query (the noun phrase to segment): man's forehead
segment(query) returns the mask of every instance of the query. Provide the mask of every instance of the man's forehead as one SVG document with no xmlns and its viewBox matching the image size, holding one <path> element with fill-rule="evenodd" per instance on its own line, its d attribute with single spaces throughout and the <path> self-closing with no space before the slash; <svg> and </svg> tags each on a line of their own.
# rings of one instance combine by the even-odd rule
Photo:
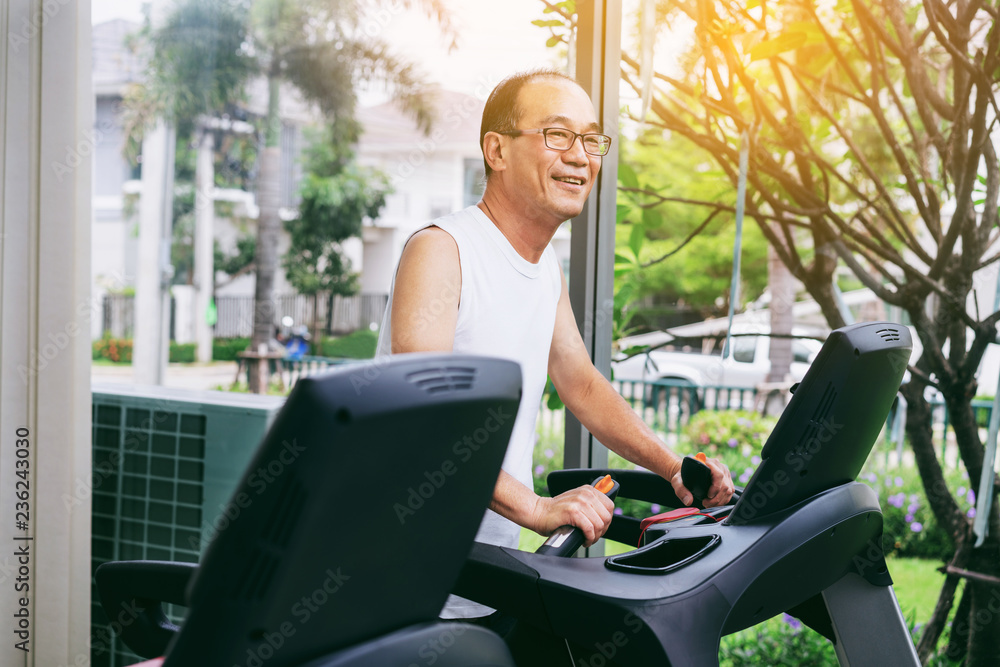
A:
<svg viewBox="0 0 1000 667">
<path fill-rule="evenodd" d="M 553 114 L 544 117 L 539 121 L 543 127 L 558 126 L 563 126 L 568 127 L 580 121 L 558 114 Z M 595 132 L 600 132 L 602 128 L 600 124 L 595 121 L 591 121 L 585 128 Z"/>
<path fill-rule="evenodd" d="M 592 101 L 583 89 L 574 82 L 563 79 L 545 78 L 532 81 L 524 85 L 519 93 L 518 102 L 524 119 L 533 119 L 543 127 L 554 125 L 575 126 L 581 125 L 592 131 L 601 131 L 601 126 L 597 121 Z"/>
</svg>

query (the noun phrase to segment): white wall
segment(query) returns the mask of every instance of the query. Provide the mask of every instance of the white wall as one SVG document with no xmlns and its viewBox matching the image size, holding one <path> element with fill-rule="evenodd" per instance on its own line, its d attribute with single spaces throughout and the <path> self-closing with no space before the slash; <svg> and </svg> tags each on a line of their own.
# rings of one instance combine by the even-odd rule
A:
<svg viewBox="0 0 1000 667">
<path fill-rule="evenodd" d="M 90 343 L 88 333 L 95 304 L 90 300 L 91 156 L 95 149 L 93 133 L 94 101 L 91 89 L 89 0 L 70 3 L 31 1 L 4 3 L 0 12 L 0 316 L 3 326 L 0 344 L 0 512 L 0 539 L 5 545 L 0 560 L 5 573 L 22 566 L 13 554 L 19 545 L 29 546 L 25 565 L 28 588 L 19 597 L 9 574 L 3 576 L 5 594 L 0 596 L 0 615 L 7 620 L 6 641 L 0 643 L 0 664 L 33 667 L 86 664 L 89 660 L 90 556 Z M 22 611 L 29 616 L 29 652 L 15 648 L 14 621 Z M 15 502 L 30 503 L 27 531 L 16 527 Z M 15 496 L 16 471 L 27 471 L 27 501 Z"/>
</svg>

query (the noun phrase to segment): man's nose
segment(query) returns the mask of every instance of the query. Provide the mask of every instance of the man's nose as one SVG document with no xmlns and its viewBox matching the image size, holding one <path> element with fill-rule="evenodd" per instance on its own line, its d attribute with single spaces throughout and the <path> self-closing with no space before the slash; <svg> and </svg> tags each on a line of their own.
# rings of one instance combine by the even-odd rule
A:
<svg viewBox="0 0 1000 667">
<path fill-rule="evenodd" d="M 589 161 L 588 155 L 584 149 L 583 142 L 584 140 L 582 135 L 576 135 L 571 145 L 563 154 L 566 161 L 576 165 L 586 165 Z"/>
</svg>

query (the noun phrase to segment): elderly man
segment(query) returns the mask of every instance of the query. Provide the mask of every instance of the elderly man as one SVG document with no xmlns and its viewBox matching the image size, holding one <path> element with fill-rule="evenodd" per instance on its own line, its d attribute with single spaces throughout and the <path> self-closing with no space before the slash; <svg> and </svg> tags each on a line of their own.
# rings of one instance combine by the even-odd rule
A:
<svg viewBox="0 0 1000 667">
<path fill-rule="evenodd" d="M 482 199 L 477 205 L 429 223 L 408 240 L 398 265 L 378 347 L 379 354 L 425 351 L 450 351 L 506 357 L 522 364 L 523 397 L 503 467 L 477 537 L 479 541 L 516 548 L 521 525 L 544 535 L 568 523 L 583 529 L 588 546 L 601 538 L 610 523 L 614 503 L 592 487 L 584 486 L 551 498 L 535 495 L 531 479 L 531 458 L 536 418 L 548 374 L 567 407 L 602 443 L 626 458 L 666 478 L 687 505 L 693 498 L 680 479 L 680 457 L 661 442 L 594 366 L 577 328 L 562 271 L 549 241 L 562 223 L 580 213 L 613 140 L 603 133 L 588 95 L 571 79 L 555 71 L 541 70 L 509 76 L 494 89 L 485 105 L 480 136 L 487 181 Z M 726 504 L 733 493 L 733 483 L 724 463 L 709 459 L 713 477 L 706 506 Z M 441 615 L 447 618 L 483 617 L 493 610 L 453 596 Z"/>
</svg>

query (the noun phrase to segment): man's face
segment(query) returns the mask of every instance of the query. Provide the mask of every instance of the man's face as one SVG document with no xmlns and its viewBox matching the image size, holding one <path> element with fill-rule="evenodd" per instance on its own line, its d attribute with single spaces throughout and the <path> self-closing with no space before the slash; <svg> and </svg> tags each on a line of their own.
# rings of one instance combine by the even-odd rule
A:
<svg viewBox="0 0 1000 667">
<path fill-rule="evenodd" d="M 528 218 L 558 224 L 579 214 L 593 186 L 601 166 L 602 157 L 586 154 L 579 138 L 564 152 L 547 148 L 542 134 L 528 134 L 506 138 L 506 167 L 504 175 L 505 189 L 515 200 L 514 205 Z M 516 129 L 565 128 L 577 133 L 601 132 L 593 106 L 585 92 L 576 83 L 558 78 L 539 78 L 524 85 L 519 92 L 518 103 L 523 115 Z"/>
</svg>

